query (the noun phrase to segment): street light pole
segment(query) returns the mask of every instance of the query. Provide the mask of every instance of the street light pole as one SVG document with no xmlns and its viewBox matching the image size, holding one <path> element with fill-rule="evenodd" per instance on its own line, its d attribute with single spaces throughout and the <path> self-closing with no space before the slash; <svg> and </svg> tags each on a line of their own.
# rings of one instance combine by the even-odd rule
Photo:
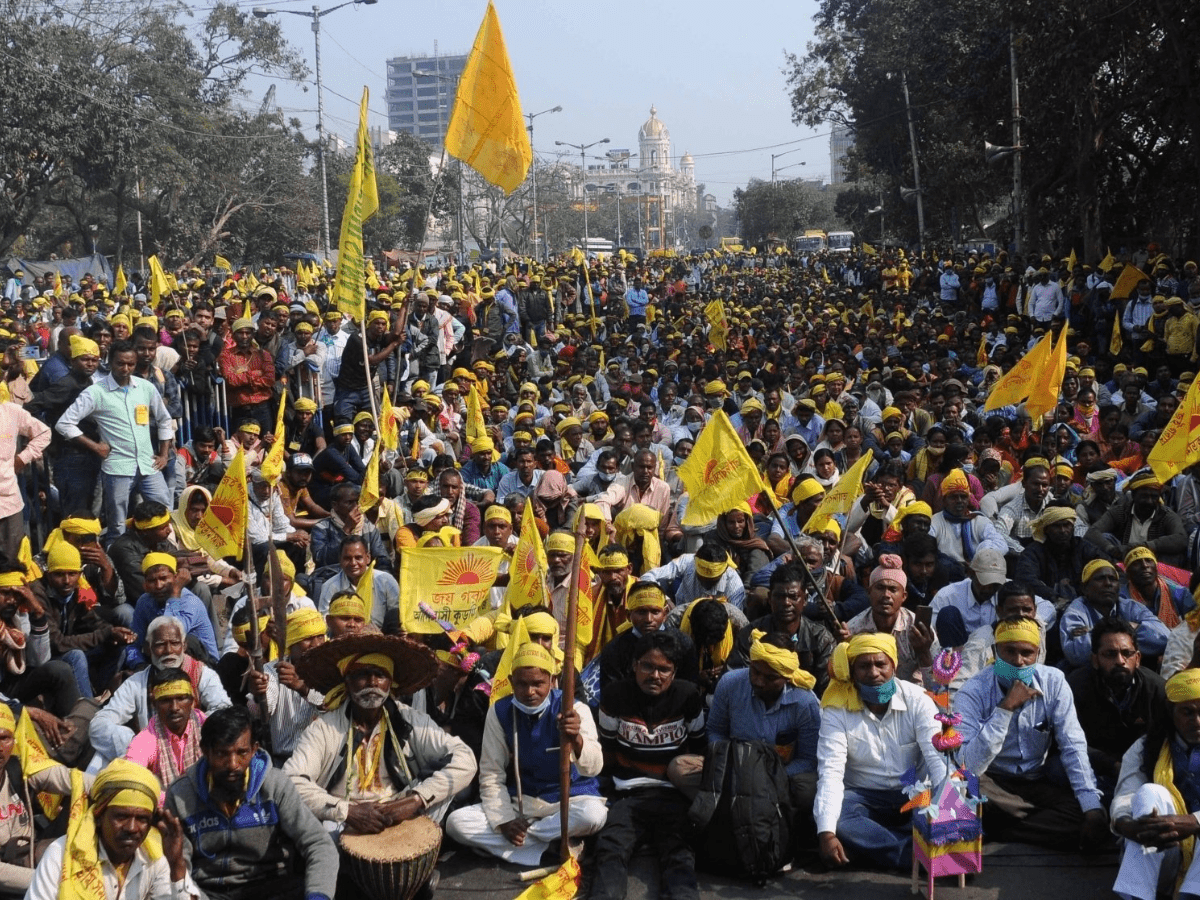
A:
<svg viewBox="0 0 1200 900">
<path fill-rule="evenodd" d="M 610 143 L 610 138 L 606 138 L 587 144 L 580 145 L 555 140 L 555 146 L 567 146 L 580 150 L 581 160 L 581 174 L 584 180 L 581 189 L 581 196 L 583 200 L 584 224 L 584 252 L 586 256 L 589 241 L 587 208 L 586 161 L 585 150 L 597 145 Z"/>
<path fill-rule="evenodd" d="M 909 95 L 906 72 L 902 72 L 902 86 L 906 108 L 906 112 L 914 173 L 914 187 L 916 194 L 916 203 L 918 220 L 919 242 L 919 250 L 923 253 L 925 225 L 916 134 Z"/>
<path fill-rule="evenodd" d="M 533 173 L 533 220 L 532 227 L 533 231 L 534 249 L 533 257 L 539 259 L 538 246 L 538 220 L 537 175 L 537 162 L 536 155 L 533 151 L 534 118 L 544 114 L 562 112 L 561 104 L 539 112 L 525 114 L 529 121 L 528 126 L 532 160 L 531 166 Z"/>
<path fill-rule="evenodd" d="M 369 5 L 375 4 L 379 0 L 348 0 L 322 11 L 318 5 L 313 6 L 311 12 L 304 12 L 296 10 L 276 10 L 259 7 L 253 8 L 252 13 L 256 18 L 265 19 L 275 13 L 283 12 L 312 18 L 311 27 L 314 35 L 315 53 L 314 58 L 317 93 L 317 153 L 321 178 L 323 215 L 322 222 L 322 231 L 323 257 L 329 259 L 331 244 L 329 204 L 325 154 L 325 134 L 323 124 L 323 87 L 320 52 L 320 19 L 336 10 L 345 6 L 358 4 Z"/>
<path fill-rule="evenodd" d="M 465 265 L 466 259 L 464 231 L 463 176 L 462 159 L 458 159 L 458 204 L 457 227 L 459 248 L 457 259 L 457 265 Z M 412 75 L 420 77 L 431 77 L 437 79 L 439 83 L 437 96 L 439 129 L 443 139 L 443 151 L 446 128 L 443 128 L 441 82 L 452 82 L 455 86 L 455 97 L 461 75 L 452 77 L 421 69 L 414 69 Z M 437 61 L 435 56 L 435 65 Z"/>
</svg>

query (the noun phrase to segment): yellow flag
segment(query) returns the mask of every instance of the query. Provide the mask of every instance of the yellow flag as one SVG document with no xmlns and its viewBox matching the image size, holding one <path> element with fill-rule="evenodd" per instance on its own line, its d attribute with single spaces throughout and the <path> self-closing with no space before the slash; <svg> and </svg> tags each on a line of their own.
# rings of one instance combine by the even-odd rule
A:
<svg viewBox="0 0 1200 900">
<path fill-rule="evenodd" d="M 1115 357 L 1121 353 L 1123 345 L 1121 330 L 1121 316 L 1118 312 L 1114 317 L 1113 326 L 1110 342 L 1110 354 Z"/>
<path fill-rule="evenodd" d="M 459 82 L 445 140 L 446 151 L 473 168 L 488 182 L 511 194 L 524 180 L 532 161 L 532 150 L 498 16 L 490 1 Z"/>
<path fill-rule="evenodd" d="M 529 642 L 529 636 L 525 619 L 521 618 L 513 621 L 511 632 L 493 677 L 490 703 L 494 705 L 498 700 L 511 694 L 512 690 L 511 682 L 512 662 L 518 648 Z"/>
<path fill-rule="evenodd" d="M 366 618 L 368 622 L 372 621 L 374 606 L 373 594 L 374 586 L 375 563 L 373 560 L 361 577 L 355 589 L 356 595 L 362 600 Z"/>
<path fill-rule="evenodd" d="M 867 450 L 859 460 L 845 472 L 826 493 L 816 511 L 812 515 L 811 520 L 814 521 L 848 513 L 855 502 L 863 497 L 863 483 L 866 472 L 872 460 L 873 450 Z"/>
<path fill-rule="evenodd" d="M 715 348 L 721 350 L 727 350 L 727 338 L 729 331 L 728 322 L 722 301 L 718 298 L 705 305 L 705 315 L 711 326 L 709 334 L 709 338 Z"/>
<path fill-rule="evenodd" d="M 417 605 L 422 602 L 431 607 L 438 619 L 449 622 L 457 628 L 463 628 L 474 618 L 486 611 L 491 588 L 498 574 L 504 555 L 499 547 L 427 547 L 403 550 L 400 567 L 401 627 L 407 633 L 442 633 L 441 627 L 421 612 Z"/>
<path fill-rule="evenodd" d="M 232 273 L 232 267 L 229 261 L 225 258 L 219 255 L 214 255 L 214 264 L 215 268 Z"/>
<path fill-rule="evenodd" d="M 1106 273 L 1116 264 L 1116 259 L 1112 254 L 1110 248 L 1107 248 L 1106 257 L 1099 263 L 1098 268 L 1102 271 Z"/>
<path fill-rule="evenodd" d="M 482 410 L 482 406 L 476 385 L 472 384 L 467 394 L 466 403 L 467 415 L 465 425 L 467 444 L 487 435 L 486 424 Z"/>
<path fill-rule="evenodd" d="M 1028 397 L 1041 367 L 1048 361 L 1051 354 L 1053 335 L 1048 333 L 1007 373 L 1003 375 L 993 388 L 987 399 L 984 409 L 990 411 L 1009 405 L 1017 404 Z"/>
<path fill-rule="evenodd" d="M 125 292 L 127 285 L 127 280 L 122 265 L 118 265 L 114 281 L 113 294 L 120 295 Z"/>
<path fill-rule="evenodd" d="M 977 365 L 981 367 L 986 366 L 988 361 L 987 350 L 987 337 L 985 333 L 981 338 L 977 353 Z"/>
<path fill-rule="evenodd" d="M 1164 483 L 1200 460 L 1200 379 L 1192 383 L 1183 401 L 1177 408 L 1147 458 L 1148 463 L 1160 480 Z"/>
<path fill-rule="evenodd" d="M 827 269 L 824 267 L 822 267 L 822 275 L 824 282 L 828 284 L 832 282 Z"/>
<path fill-rule="evenodd" d="M 399 438 L 398 426 L 396 422 L 394 408 L 390 399 L 388 388 L 384 384 L 380 408 L 380 417 L 379 430 L 380 442 L 385 449 L 392 451 L 398 450 Z"/>
<path fill-rule="evenodd" d="M 581 870 L 578 860 L 572 856 L 550 875 L 536 882 L 519 895 L 515 900 L 572 900 L 577 894 L 581 881 Z"/>
<path fill-rule="evenodd" d="M 1067 359 L 1067 329 L 1064 325 L 1046 365 L 1040 366 L 1025 406 L 1026 412 L 1034 422 L 1054 409 L 1057 404 L 1065 371 Z"/>
<path fill-rule="evenodd" d="M 515 609 L 528 605 L 539 605 L 549 607 L 549 597 L 546 585 L 547 560 L 542 541 L 538 531 L 531 501 L 527 498 L 517 542 L 510 566 L 510 581 L 504 597 L 508 606 Z"/>
<path fill-rule="evenodd" d="M 248 497 L 244 454 L 240 445 L 237 453 L 219 484 L 205 513 L 195 528 L 195 536 L 200 545 L 214 558 L 234 557 L 239 560 L 243 553 L 247 520 Z"/>
<path fill-rule="evenodd" d="M 365 286 L 366 270 L 363 251 L 362 224 L 378 210 L 379 202 L 372 146 L 367 126 L 368 89 L 364 87 L 361 103 L 356 143 L 356 155 L 342 221 L 338 247 L 339 255 L 333 294 L 337 307 L 360 323 L 364 323 L 366 313 L 365 300 Z"/>
<path fill-rule="evenodd" d="M 1144 272 L 1132 264 L 1126 264 L 1113 287 L 1111 298 L 1115 300 L 1128 298 L 1135 292 L 1138 281 L 1148 277 Z"/>
<path fill-rule="evenodd" d="M 373 290 L 377 290 L 381 285 L 374 267 L 373 260 L 369 259 L 366 262 L 366 280 L 367 286 Z"/>
<path fill-rule="evenodd" d="M 1071 251 L 1069 255 L 1067 264 L 1068 268 L 1068 277 L 1072 276 L 1078 264 L 1076 254 L 1072 246 Z"/>
<path fill-rule="evenodd" d="M 877 251 L 873 246 L 868 243 L 864 241 L 862 244 L 862 249 L 865 254 L 869 256 L 877 255 Z"/>
<path fill-rule="evenodd" d="M 27 778 L 57 765 L 57 761 L 51 758 L 40 738 L 29 716 L 27 709 L 23 708 L 14 733 L 14 749 L 20 761 L 22 774 Z M 38 794 L 38 799 L 47 815 L 52 818 L 57 817 L 63 798 L 56 794 L 43 792 Z"/>
<path fill-rule="evenodd" d="M 151 298 L 153 303 L 156 307 L 165 295 L 171 290 L 169 281 L 156 255 L 152 255 L 147 259 L 150 270 L 150 278 Z"/>
<path fill-rule="evenodd" d="M 731 509 L 765 488 L 754 464 L 724 411 L 718 410 L 700 433 L 688 459 L 677 471 L 689 494 L 689 502 L 682 521 L 682 525 L 705 525 L 715 520 L 717 516 Z"/>
<path fill-rule="evenodd" d="M 365 513 L 379 504 L 381 497 L 379 479 L 379 459 L 383 447 L 377 447 L 373 453 L 366 469 L 358 503 L 359 509 Z"/>
<path fill-rule="evenodd" d="M 57 297 L 61 297 L 63 288 L 61 273 L 56 270 L 55 272 L 53 286 L 53 294 Z"/>
<path fill-rule="evenodd" d="M 276 486 L 283 471 L 286 439 L 285 430 L 285 415 L 287 394 L 285 390 L 281 395 L 274 432 L 274 440 L 270 450 L 264 459 L 260 467 L 263 475 L 272 486 Z"/>
</svg>

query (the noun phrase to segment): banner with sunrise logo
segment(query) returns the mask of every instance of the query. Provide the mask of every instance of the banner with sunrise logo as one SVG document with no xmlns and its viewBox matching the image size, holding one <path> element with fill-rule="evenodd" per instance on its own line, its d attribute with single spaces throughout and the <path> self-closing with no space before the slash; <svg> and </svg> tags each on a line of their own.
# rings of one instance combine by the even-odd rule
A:
<svg viewBox="0 0 1200 900">
<path fill-rule="evenodd" d="M 487 547 L 451 548 L 446 547 L 406 548 L 401 555 L 400 579 L 401 611 L 401 627 L 408 633 L 441 633 L 441 626 L 419 611 L 418 604 L 423 602 L 431 606 L 438 618 L 460 629 L 487 609 L 489 592 L 499 572 L 499 566 L 504 557 L 501 548 Z"/>
<path fill-rule="evenodd" d="M 719 409 L 699 434 L 690 457 L 678 469 L 679 476 L 686 486 L 689 499 L 682 521 L 685 526 L 710 524 L 721 514 L 730 510 L 766 489 L 753 462 L 725 412 Z"/>
</svg>

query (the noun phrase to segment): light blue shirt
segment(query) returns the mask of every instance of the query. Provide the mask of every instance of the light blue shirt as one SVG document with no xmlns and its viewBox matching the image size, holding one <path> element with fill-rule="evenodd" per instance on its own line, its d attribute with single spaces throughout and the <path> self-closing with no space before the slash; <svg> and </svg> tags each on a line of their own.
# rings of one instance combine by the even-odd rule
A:
<svg viewBox="0 0 1200 900">
<path fill-rule="evenodd" d="M 150 381 L 133 375 L 128 386 L 122 388 L 110 375 L 86 388 L 60 418 L 56 426 L 58 433 L 69 440 L 84 434 L 78 423 L 85 418 L 91 417 L 98 427 L 102 439 L 111 449 L 109 456 L 102 461 L 101 470 L 106 475 L 130 477 L 154 472 L 154 450 L 151 439 L 151 427 L 155 429 L 159 442 L 174 440 L 175 434 L 174 423 L 158 391 Z"/>
<path fill-rule="evenodd" d="M 183 621 L 187 635 L 196 637 L 214 661 L 220 657 L 211 621 L 203 603 L 194 593 L 184 587 L 179 597 L 171 597 L 163 607 L 147 593 L 143 593 L 136 602 L 131 629 L 137 634 L 137 641 L 128 647 L 127 658 L 130 663 L 137 665 L 148 661 L 141 650 L 145 644 L 147 630 L 151 622 L 158 616 L 173 616 Z"/>
<path fill-rule="evenodd" d="M 707 735 L 710 743 L 719 740 L 760 741 L 784 751 L 787 775 L 817 771 L 817 745 L 820 728 L 820 704 L 813 692 L 785 683 L 782 694 L 769 709 L 754 693 L 749 680 L 750 669 L 744 668 L 726 672 L 719 680 L 713 697 L 707 721 Z"/>
<path fill-rule="evenodd" d="M 397 579 L 385 572 L 375 571 L 372 588 L 372 608 L 370 614 L 370 622 L 377 627 L 382 628 L 388 611 L 399 611 L 399 589 Z M 356 591 L 357 585 L 351 582 L 342 571 L 338 571 L 337 575 L 324 583 L 322 587 L 317 608 L 323 615 L 327 614 L 334 594 L 344 591 Z"/>
<path fill-rule="evenodd" d="M 527 498 L 531 496 L 538 486 L 544 471 L 535 467 L 530 483 L 526 484 L 522 482 L 520 472 L 514 469 L 506 473 L 500 480 L 496 489 L 496 501 L 502 504 L 509 495 L 516 495 L 523 498 Z"/>
<path fill-rule="evenodd" d="M 980 628 L 992 626 L 999 619 L 995 595 L 985 603 L 978 603 L 971 588 L 971 579 L 967 578 L 947 585 L 937 592 L 930 602 L 934 621 L 943 609 L 950 607 L 957 609 L 962 615 L 967 632 L 971 633 Z M 1035 597 L 1038 620 L 1047 628 L 1052 628 L 1058 616 L 1054 604 L 1040 597 Z"/>
<path fill-rule="evenodd" d="M 970 678 L 954 697 L 954 708 L 963 718 L 957 729 L 963 738 L 962 757 L 965 768 L 978 774 L 990 771 L 1031 780 L 1042 778 L 1052 745 L 1056 744 L 1073 791 L 1083 812 L 1101 808 L 1101 797 L 1088 756 L 1086 738 L 1076 716 L 1073 695 L 1062 672 L 1052 667 L 1037 664 L 1032 686 L 1039 693 L 1013 713 L 998 707 L 1007 692 L 999 684 L 993 668 L 989 667 Z"/>
<path fill-rule="evenodd" d="M 1092 652 L 1091 629 L 1105 617 L 1082 597 L 1078 597 L 1065 608 L 1060 621 L 1060 636 L 1064 657 L 1072 669 L 1089 664 Z M 1120 597 L 1112 614 L 1135 625 L 1138 649 L 1145 655 L 1154 656 L 1163 654 L 1169 637 L 1169 631 L 1159 618 L 1145 606 L 1131 599 Z M 1081 628 L 1086 630 L 1073 638 L 1071 632 Z"/>
<path fill-rule="evenodd" d="M 648 292 L 644 289 L 638 290 L 631 287 L 626 291 L 624 298 L 628 307 L 628 314 L 631 316 L 644 316 L 649 301 Z"/>
<path fill-rule="evenodd" d="M 701 584 L 695 570 L 695 554 L 683 554 L 667 564 L 643 573 L 639 581 L 656 583 L 677 607 L 685 606 L 697 598 L 711 596 L 724 596 L 730 604 L 741 610 L 744 606 L 745 589 L 737 570 L 731 566 L 720 577 L 714 587 L 708 588 Z"/>
</svg>

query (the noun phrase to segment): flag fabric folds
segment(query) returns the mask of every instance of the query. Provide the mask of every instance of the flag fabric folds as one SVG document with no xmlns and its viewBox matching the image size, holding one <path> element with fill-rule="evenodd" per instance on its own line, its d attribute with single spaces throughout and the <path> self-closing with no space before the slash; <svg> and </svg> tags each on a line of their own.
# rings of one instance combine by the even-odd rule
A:
<svg viewBox="0 0 1200 900">
<path fill-rule="evenodd" d="M 729 327 L 723 303 L 720 299 L 716 299 L 705 305 L 705 315 L 711 326 L 709 333 L 709 339 L 715 348 L 721 350 L 728 350 L 727 339 L 729 331 Z"/>
<path fill-rule="evenodd" d="M 237 453 L 219 484 L 205 513 L 195 528 L 195 536 L 200 545 L 214 558 L 233 557 L 237 559 L 242 558 L 247 522 L 248 495 L 244 452 L 239 445 Z"/>
<path fill-rule="evenodd" d="M 532 162 L 532 150 L 521 108 L 517 87 L 494 4 L 490 1 L 459 82 L 445 140 L 446 152 L 475 169 L 488 182 L 511 194 L 523 181 Z"/>
<path fill-rule="evenodd" d="M 514 549 L 510 569 L 510 580 L 505 596 L 506 604 L 514 609 L 529 605 L 549 606 L 549 597 L 546 585 L 547 559 L 542 541 L 536 526 L 531 500 L 527 499 L 521 522 L 517 545 Z"/>
<path fill-rule="evenodd" d="M 361 103 L 356 142 L 356 153 L 345 210 L 344 208 L 338 247 L 339 253 L 333 296 L 338 309 L 362 324 L 365 317 L 365 290 L 366 268 L 363 252 L 362 224 L 378 210 L 379 203 L 373 151 L 367 126 L 368 89 L 364 87 Z"/>
<path fill-rule="evenodd" d="M 399 432 L 395 417 L 395 411 L 389 395 L 388 387 L 384 384 L 380 408 L 380 419 L 378 427 L 380 442 L 387 450 L 394 451 L 398 449 L 399 443 Z"/>
<path fill-rule="evenodd" d="M 1067 333 L 1068 329 L 1064 326 L 1046 364 L 1039 367 L 1025 407 L 1027 413 L 1034 422 L 1054 409 L 1057 404 L 1066 367 L 1067 357 Z"/>
<path fill-rule="evenodd" d="M 688 491 L 689 501 L 682 521 L 682 525 L 703 525 L 714 521 L 717 516 L 731 509 L 764 489 L 758 471 L 724 410 L 718 410 L 697 437 L 692 453 L 686 462 L 677 470 Z"/>
<path fill-rule="evenodd" d="M 518 896 L 515 900 L 572 900 L 577 894 L 581 881 L 581 869 L 578 861 L 573 855 L 554 872 L 533 884 Z"/>
<path fill-rule="evenodd" d="M 1200 460 L 1200 379 L 1192 383 L 1185 397 L 1160 435 L 1158 440 L 1147 457 L 1147 462 L 1161 481 L 1165 483 Z"/>
<path fill-rule="evenodd" d="M 993 386 L 984 407 L 985 411 L 992 411 L 1008 405 L 1015 405 L 1028 397 L 1041 367 L 1048 361 L 1051 354 L 1053 334 L 1047 334 L 1007 373 Z"/>
<path fill-rule="evenodd" d="M 846 515 L 851 509 L 854 503 L 863 497 L 863 484 L 867 470 L 873 460 L 873 450 L 867 450 L 859 460 L 846 471 L 826 493 L 817 509 L 809 519 L 814 522 L 837 515 Z"/>
<path fill-rule="evenodd" d="M 404 550 L 400 568 L 401 626 L 407 633 L 442 633 L 440 625 L 421 613 L 417 605 L 423 601 L 432 607 L 438 618 L 461 629 L 486 609 L 491 588 L 499 572 L 499 566 L 504 557 L 502 549 L 493 547 L 428 547 Z"/>
<path fill-rule="evenodd" d="M 232 274 L 232 267 L 229 261 L 225 258 L 219 255 L 214 255 L 214 265 L 217 269 L 226 271 Z"/>
<path fill-rule="evenodd" d="M 171 291 L 170 283 L 156 255 L 152 255 L 147 260 L 150 271 L 150 285 L 153 303 L 157 306 L 162 300 L 165 295 Z"/>
<path fill-rule="evenodd" d="M 1111 294 L 1111 299 L 1116 300 L 1128 299 L 1135 292 L 1138 281 L 1148 277 L 1142 270 L 1131 264 L 1127 264 L 1122 270 L 1113 287 Z"/>
<path fill-rule="evenodd" d="M 277 484 L 283 472 L 286 440 L 285 425 L 285 417 L 287 393 L 285 390 L 281 395 L 274 432 L 274 439 L 270 449 L 260 466 L 261 473 L 273 487 Z"/>
</svg>

